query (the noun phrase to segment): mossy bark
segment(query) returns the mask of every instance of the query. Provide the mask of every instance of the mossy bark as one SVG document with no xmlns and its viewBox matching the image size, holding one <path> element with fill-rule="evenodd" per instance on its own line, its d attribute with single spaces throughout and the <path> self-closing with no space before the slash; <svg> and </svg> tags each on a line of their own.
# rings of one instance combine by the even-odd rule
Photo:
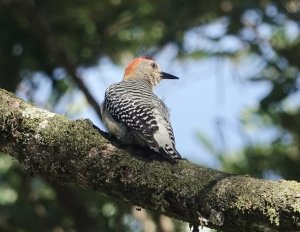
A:
<svg viewBox="0 0 300 232">
<path fill-rule="evenodd" d="M 180 161 L 175 164 L 159 159 L 157 154 L 137 148 L 120 146 L 114 141 L 109 141 L 98 132 L 89 120 L 79 120 L 73 121 L 65 117 L 42 110 L 24 102 L 7 91 L 0 89 L 0 151 L 8 154 L 20 161 L 24 166 L 26 171 L 31 174 L 40 174 L 57 183 L 63 184 L 71 183 L 95 190 L 156 212 L 188 222 L 192 225 L 197 226 L 201 224 L 224 231 L 300 231 L 300 184 L 293 181 L 273 181 L 257 179 L 247 176 L 233 175 L 196 165 L 185 160 Z"/>
</svg>

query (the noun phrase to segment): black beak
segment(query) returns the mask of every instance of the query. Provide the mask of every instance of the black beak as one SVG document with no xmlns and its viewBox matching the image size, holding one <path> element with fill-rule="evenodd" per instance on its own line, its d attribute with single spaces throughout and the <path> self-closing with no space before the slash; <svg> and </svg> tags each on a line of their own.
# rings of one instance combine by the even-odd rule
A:
<svg viewBox="0 0 300 232">
<path fill-rule="evenodd" d="M 179 79 L 179 78 L 171 74 L 163 72 L 161 72 L 161 78 L 164 79 Z"/>
</svg>

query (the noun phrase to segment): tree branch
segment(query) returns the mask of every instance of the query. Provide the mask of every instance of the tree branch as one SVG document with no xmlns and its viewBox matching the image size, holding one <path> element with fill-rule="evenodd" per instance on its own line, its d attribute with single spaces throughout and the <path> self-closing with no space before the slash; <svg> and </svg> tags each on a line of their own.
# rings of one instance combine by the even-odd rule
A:
<svg viewBox="0 0 300 232">
<path fill-rule="evenodd" d="M 206 222 L 208 227 L 226 231 L 295 231 L 300 230 L 300 184 L 293 181 L 273 181 L 256 179 L 248 176 L 231 175 L 226 173 L 196 165 L 184 160 L 174 164 L 158 159 L 155 153 L 132 147 L 122 147 L 105 139 L 93 126 L 88 120 L 80 120 L 72 121 L 63 116 L 54 114 L 37 108 L 24 102 L 5 90 L 0 90 L 0 151 L 8 154 L 20 161 L 30 174 L 41 174 L 56 183 L 64 184 L 71 183 L 95 190 L 153 211 L 162 214 L 188 222 L 195 226 Z"/>
</svg>

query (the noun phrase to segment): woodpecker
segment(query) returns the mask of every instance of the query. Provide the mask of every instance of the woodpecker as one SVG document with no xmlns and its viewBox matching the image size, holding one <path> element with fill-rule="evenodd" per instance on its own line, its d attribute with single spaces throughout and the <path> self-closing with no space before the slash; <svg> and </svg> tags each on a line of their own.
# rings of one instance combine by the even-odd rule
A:
<svg viewBox="0 0 300 232">
<path fill-rule="evenodd" d="M 109 133 L 113 135 L 124 144 L 132 144 L 149 148 L 159 153 L 168 159 L 173 161 L 177 159 L 182 159 L 175 147 L 175 140 L 172 127 L 169 118 L 170 118 L 168 110 L 164 102 L 153 93 L 153 87 L 157 85 L 161 79 L 179 79 L 178 77 L 161 71 L 159 66 L 151 57 L 139 57 L 131 61 L 125 70 L 122 81 L 111 85 L 106 89 L 104 101 L 101 105 L 102 120 Z"/>
</svg>

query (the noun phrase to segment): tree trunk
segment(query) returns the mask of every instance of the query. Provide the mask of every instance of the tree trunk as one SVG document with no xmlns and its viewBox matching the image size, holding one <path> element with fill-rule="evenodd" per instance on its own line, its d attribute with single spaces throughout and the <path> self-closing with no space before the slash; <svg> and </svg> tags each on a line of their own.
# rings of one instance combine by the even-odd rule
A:
<svg viewBox="0 0 300 232">
<path fill-rule="evenodd" d="M 144 149 L 139 148 L 120 146 L 116 141 L 106 139 L 93 125 L 89 120 L 77 120 L 73 121 L 63 116 L 51 113 L 28 104 L 6 91 L 0 89 L 0 151 L 8 154 L 15 158 L 24 165 L 26 171 L 31 174 L 41 174 L 56 183 L 64 184 L 71 183 L 95 190 L 153 211 L 159 214 L 164 214 L 171 217 L 188 222 L 196 228 L 201 225 L 225 231 L 300 231 L 300 184 L 293 181 L 274 181 L 257 179 L 247 176 L 233 175 L 196 165 L 184 159 L 175 164 L 160 159 L 158 154 Z"/>
</svg>

